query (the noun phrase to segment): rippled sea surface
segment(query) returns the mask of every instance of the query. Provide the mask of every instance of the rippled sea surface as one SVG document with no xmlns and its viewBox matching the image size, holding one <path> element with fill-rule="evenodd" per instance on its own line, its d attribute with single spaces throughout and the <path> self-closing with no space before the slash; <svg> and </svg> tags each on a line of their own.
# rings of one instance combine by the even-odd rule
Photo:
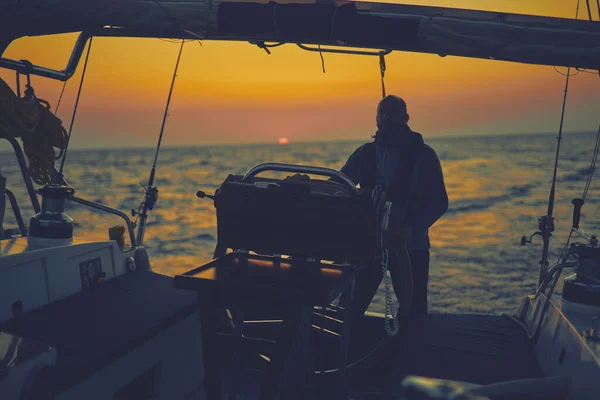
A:
<svg viewBox="0 0 600 400">
<path fill-rule="evenodd" d="M 535 232 L 538 217 L 546 213 L 556 145 L 555 135 L 530 135 L 461 138 L 425 139 L 440 156 L 450 201 L 449 211 L 431 228 L 432 250 L 429 291 L 431 312 L 479 312 L 488 313 L 515 312 L 523 296 L 535 290 L 541 246 L 539 238 L 525 248 L 520 246 L 520 236 Z M 155 271 L 169 275 L 181 273 L 210 260 L 216 243 L 216 216 L 211 200 L 196 198 L 196 191 L 201 189 L 211 194 L 230 173 L 241 174 L 258 163 L 275 162 L 322 166 L 339 169 L 360 142 L 308 143 L 286 145 L 255 145 L 166 148 L 160 154 L 157 172 L 158 202 L 150 217 L 145 242 Z M 70 150 L 64 173 L 78 196 L 127 211 L 138 206 L 144 195 L 140 182 L 147 182 L 155 149 Z M 552 246 L 553 262 L 564 243 L 571 223 L 572 199 L 581 196 L 586 181 L 595 140 L 595 134 L 568 134 L 563 138 L 554 213 L 557 220 Z M 66 212 L 76 220 L 76 235 L 107 239 L 109 226 L 122 223 L 118 218 L 71 204 Z M 8 177 L 8 186 L 16 193 L 25 217 L 30 217 L 32 212 L 14 156 L 9 153 L 0 153 L 0 172 Z M 600 231 L 599 183 L 593 182 L 583 210 L 582 228 L 593 234 Z M 383 310 L 383 293 L 381 289 L 370 307 L 377 312 Z M 4 228 L 14 225 L 12 213 L 8 210 Z"/>
</svg>

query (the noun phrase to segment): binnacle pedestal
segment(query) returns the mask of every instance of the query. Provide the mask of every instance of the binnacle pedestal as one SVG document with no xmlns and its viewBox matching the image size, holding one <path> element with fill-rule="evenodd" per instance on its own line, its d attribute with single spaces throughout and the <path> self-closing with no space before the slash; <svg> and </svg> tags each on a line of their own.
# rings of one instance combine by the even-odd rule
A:
<svg viewBox="0 0 600 400">
<path fill-rule="evenodd" d="M 175 287 L 197 291 L 199 298 L 199 310 L 202 328 L 207 397 L 216 400 L 223 398 L 221 369 L 222 345 L 231 347 L 233 352 L 244 353 L 250 346 L 261 353 L 268 353 L 269 361 L 261 372 L 259 400 L 274 399 L 279 390 L 286 390 L 285 398 L 302 398 L 308 367 L 309 346 L 311 342 L 313 310 L 315 306 L 331 303 L 338 296 L 351 296 L 355 274 L 353 269 L 336 265 L 302 261 L 280 261 L 275 257 L 233 252 L 191 271 L 175 277 Z M 218 330 L 219 310 L 226 308 L 238 313 L 260 310 L 282 316 L 281 326 L 273 342 L 241 335 L 229 335 Z M 335 392 L 341 394 L 345 392 L 344 375 L 349 341 L 351 308 L 347 307 L 345 311 L 344 325 L 340 340 L 339 374 Z"/>
</svg>

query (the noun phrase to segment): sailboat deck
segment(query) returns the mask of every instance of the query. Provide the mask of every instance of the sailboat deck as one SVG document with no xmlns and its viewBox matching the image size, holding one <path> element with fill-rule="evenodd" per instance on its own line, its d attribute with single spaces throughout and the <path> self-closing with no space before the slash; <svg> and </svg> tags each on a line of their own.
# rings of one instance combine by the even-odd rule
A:
<svg viewBox="0 0 600 400">
<path fill-rule="evenodd" d="M 522 328 L 504 316 L 496 315 L 461 314 L 428 314 L 411 321 L 405 331 L 388 350 L 392 354 L 393 360 L 378 365 L 374 363 L 354 372 L 355 376 L 348 381 L 355 383 L 351 389 L 351 397 L 357 399 L 401 398 L 402 388 L 401 382 L 404 377 L 412 375 L 483 385 L 506 381 L 541 377 L 542 373 L 536 359 L 533 347 Z M 378 331 L 383 329 L 383 321 L 372 319 L 370 329 Z"/>
<path fill-rule="evenodd" d="M 140 272 L 127 274 L 103 283 L 89 292 L 82 292 L 42 307 L 6 322 L 0 326 L 0 330 L 39 341 L 57 349 L 57 368 L 53 369 L 53 386 L 57 392 L 73 385 L 92 375 L 179 321 L 197 311 L 197 297 L 193 294 L 173 288 L 172 278 L 151 272 Z"/>
<path fill-rule="evenodd" d="M 537 363 L 533 347 L 522 328 L 505 317 L 497 315 L 441 314 L 428 314 L 412 322 L 397 354 L 391 376 L 397 377 L 409 374 L 481 384 L 487 384 L 504 381 L 537 377 L 542 375 Z"/>
</svg>

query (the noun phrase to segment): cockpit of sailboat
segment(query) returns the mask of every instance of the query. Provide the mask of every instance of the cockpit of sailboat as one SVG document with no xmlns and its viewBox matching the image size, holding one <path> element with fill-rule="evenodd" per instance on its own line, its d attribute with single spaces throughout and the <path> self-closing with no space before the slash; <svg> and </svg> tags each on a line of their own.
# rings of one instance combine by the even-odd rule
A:
<svg viewBox="0 0 600 400">
<path fill-rule="evenodd" d="M 197 196 L 214 201 L 218 224 L 218 242 L 212 261 L 173 278 L 152 272 L 144 241 L 147 218 L 157 204 L 156 165 L 177 68 L 177 60 L 152 170 L 134 222 L 120 210 L 77 197 L 63 172 L 71 131 L 51 124 L 53 117 L 31 88 L 30 77 L 37 76 L 66 82 L 82 67 L 82 83 L 93 37 L 167 38 L 185 40 L 246 42 L 269 53 L 280 46 L 296 46 L 307 51 L 373 56 L 379 60 L 384 96 L 385 56 L 394 50 L 591 70 L 600 70 L 600 22 L 592 18 L 593 2 L 586 1 L 589 21 L 439 7 L 354 1 L 183 1 L 31 0 L 0 3 L 0 56 L 13 41 L 26 36 L 80 33 L 64 70 L 1 57 L 0 66 L 28 79 L 24 94 L 0 89 L 0 137 L 12 143 L 35 214 L 27 226 L 8 182 L 0 175 L 0 193 L 6 194 L 19 226 L 3 232 L 4 194 L 0 200 L 0 394 L 3 399 L 169 399 L 274 398 L 413 399 L 488 398 L 593 399 L 600 393 L 600 325 L 591 318 L 600 315 L 600 255 L 595 237 L 578 228 L 583 201 L 575 204 L 572 232 L 586 243 L 572 246 L 555 266 L 547 263 L 547 249 L 554 222 L 551 209 L 539 222 L 537 234 L 545 240 L 537 293 L 525 297 L 516 315 L 428 314 L 416 319 L 393 319 L 369 311 L 353 322 L 351 315 L 356 270 L 373 262 L 389 244 L 384 227 L 389 214 L 380 194 L 360 195 L 351 179 L 337 171 L 319 167 L 269 163 L 256 166 L 243 175 L 229 175 L 214 195 L 198 190 Z M 74 235 L 72 218 L 64 213 L 67 201 L 119 216 L 125 224 L 112 230 L 108 241 L 94 241 Z M 53 153 L 39 165 L 31 131 L 58 132 L 51 146 L 61 150 L 60 168 L 55 169 Z M 562 270 L 573 267 L 578 275 L 562 298 L 552 293 Z M 323 178 L 304 181 L 258 177 L 264 171 L 309 174 Z M 24 155 L 17 138 L 21 137 L 29 160 Z"/>
</svg>

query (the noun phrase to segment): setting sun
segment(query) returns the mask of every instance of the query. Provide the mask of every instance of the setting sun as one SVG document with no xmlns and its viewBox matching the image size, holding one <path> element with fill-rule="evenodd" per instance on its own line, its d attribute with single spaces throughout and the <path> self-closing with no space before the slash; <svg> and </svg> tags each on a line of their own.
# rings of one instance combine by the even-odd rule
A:
<svg viewBox="0 0 600 400">
<path fill-rule="evenodd" d="M 280 137 L 278 140 L 278 144 L 282 145 L 286 145 L 289 144 L 289 138 L 287 137 Z"/>
</svg>

